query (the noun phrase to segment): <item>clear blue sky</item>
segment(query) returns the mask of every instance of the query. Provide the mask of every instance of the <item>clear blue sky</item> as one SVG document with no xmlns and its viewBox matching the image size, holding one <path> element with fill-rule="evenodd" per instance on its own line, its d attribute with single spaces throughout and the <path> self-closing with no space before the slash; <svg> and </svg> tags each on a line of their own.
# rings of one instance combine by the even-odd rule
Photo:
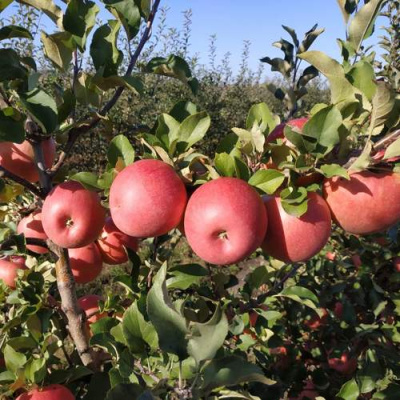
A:
<svg viewBox="0 0 400 400">
<path fill-rule="evenodd" d="M 167 22 L 167 26 L 181 29 L 183 22 L 183 10 L 192 9 L 193 18 L 190 54 L 200 54 L 200 62 L 208 63 L 209 36 L 213 34 L 217 34 L 217 63 L 228 51 L 232 53 L 231 64 L 234 72 L 238 72 L 244 40 L 249 40 L 252 44 L 248 63 L 253 70 L 257 69 L 260 58 L 265 56 L 276 57 L 282 54 L 280 50 L 272 46 L 273 42 L 282 38 L 288 38 L 288 34 L 281 28 L 282 24 L 292 27 L 297 31 L 300 41 L 306 31 L 316 23 L 321 27 L 326 28 L 324 32 L 313 45 L 313 49 L 323 51 L 332 57 L 339 59 L 340 55 L 336 39 L 345 37 L 345 29 L 343 19 L 336 0 L 187 0 L 161 0 L 161 6 L 169 7 Z M 16 10 L 12 5 L 1 14 L 0 18 L 6 17 Z M 50 31 L 47 18 L 41 19 L 43 29 Z M 100 16 L 103 20 L 111 17 L 110 13 L 102 12 Z M 386 21 L 380 17 L 377 28 Z M 54 1 L 65 8 L 61 0 Z M 369 42 L 377 42 L 377 36 Z M 270 70 L 267 66 L 268 75 Z"/>
<path fill-rule="evenodd" d="M 300 39 L 316 22 L 321 27 L 325 28 L 325 32 L 317 39 L 312 48 L 323 51 L 335 59 L 340 57 L 339 48 L 336 42 L 336 38 L 345 38 L 345 30 L 343 18 L 336 0 L 183 0 L 165 0 L 161 2 L 169 7 L 169 25 L 180 27 L 183 20 L 182 11 L 189 8 L 193 9 L 193 26 L 191 52 L 198 52 L 203 55 L 202 60 L 206 62 L 210 35 L 215 33 L 217 37 L 218 54 L 220 58 L 229 50 L 232 54 L 233 64 L 239 64 L 243 40 L 250 40 L 252 44 L 249 63 L 253 70 L 257 68 L 259 59 L 264 56 L 276 57 L 283 53 L 271 44 L 282 37 L 288 39 L 288 34 L 282 29 L 281 24 L 293 27 L 297 32 Z M 377 27 L 383 24 L 385 20 L 379 19 Z"/>
</svg>

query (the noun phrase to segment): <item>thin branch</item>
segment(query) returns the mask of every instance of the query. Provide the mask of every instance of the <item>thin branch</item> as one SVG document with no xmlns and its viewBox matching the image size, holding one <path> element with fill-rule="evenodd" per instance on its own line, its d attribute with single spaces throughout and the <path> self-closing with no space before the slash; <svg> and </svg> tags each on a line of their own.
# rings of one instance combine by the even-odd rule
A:
<svg viewBox="0 0 400 400">
<path fill-rule="evenodd" d="M 390 144 L 394 142 L 399 136 L 400 138 L 400 129 L 399 129 L 395 131 L 394 131 L 387 135 L 383 138 L 378 141 L 373 145 L 373 149 L 375 150 L 379 150 L 387 148 Z"/>
<path fill-rule="evenodd" d="M 0 178 L 6 178 L 11 180 L 23 186 L 37 196 L 42 199 L 46 198 L 45 197 L 44 193 L 42 193 L 41 189 L 24 179 L 12 173 L 2 166 L 0 166 Z"/>
<path fill-rule="evenodd" d="M 120 86 L 111 98 L 91 121 L 81 125 L 79 127 L 71 129 L 68 136 L 68 140 L 64 150 L 61 154 L 57 162 L 51 170 L 52 175 L 55 175 L 65 161 L 79 136 L 93 129 L 101 121 L 101 117 L 105 116 L 109 112 L 119 99 L 125 88 L 124 86 Z M 144 31 L 139 43 L 134 53 L 131 57 L 130 62 L 126 71 L 125 76 L 126 77 L 130 76 L 134 68 L 145 45 L 150 38 L 152 28 L 157 11 L 161 0 L 155 0 Z"/>
</svg>

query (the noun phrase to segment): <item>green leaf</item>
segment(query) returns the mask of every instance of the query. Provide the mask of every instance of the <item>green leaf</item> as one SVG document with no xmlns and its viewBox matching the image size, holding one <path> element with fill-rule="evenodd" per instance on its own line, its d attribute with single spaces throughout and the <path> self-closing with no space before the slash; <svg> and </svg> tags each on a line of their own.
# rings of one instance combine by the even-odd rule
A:
<svg viewBox="0 0 400 400">
<path fill-rule="evenodd" d="M 264 151 L 265 137 L 261 131 L 262 130 L 256 129 L 257 130 L 252 129 L 251 131 L 244 129 L 235 127 L 231 130 L 239 137 L 239 141 L 238 146 L 243 152 L 249 155 L 255 151 L 261 153 Z"/>
<path fill-rule="evenodd" d="M 289 64 L 293 65 L 294 61 L 294 45 L 286 40 L 284 39 L 280 39 L 280 40 L 273 43 L 272 45 L 282 50 L 285 56 L 285 62 L 286 60 Z"/>
<path fill-rule="evenodd" d="M 266 103 L 260 103 L 254 105 L 251 107 L 246 120 L 246 129 L 249 130 L 256 129 L 260 129 L 263 134 L 266 135 L 274 129 L 276 125 L 275 119 L 273 115 L 269 109 Z"/>
<path fill-rule="evenodd" d="M 306 189 L 302 187 L 296 188 L 296 189 L 290 187 L 280 192 L 281 199 L 281 203 L 283 208 L 288 214 L 299 218 L 300 217 L 307 212 L 308 206 L 308 194 Z"/>
<path fill-rule="evenodd" d="M 140 28 L 141 14 L 140 9 L 138 5 L 138 0 L 104 0 L 104 3 L 107 7 L 121 22 L 124 27 L 127 34 L 129 40 L 133 39 L 138 33 Z"/>
<path fill-rule="evenodd" d="M 264 384 L 271 385 L 276 384 L 273 380 L 266 378 L 262 370 L 256 365 L 238 356 L 228 356 L 212 361 L 204 368 L 204 375 L 203 388 L 208 391 L 218 387 L 231 386 L 247 382 L 260 382 Z"/>
<path fill-rule="evenodd" d="M 320 35 L 326 30 L 324 29 L 317 29 L 317 23 L 311 30 L 307 32 L 304 39 L 300 45 L 299 48 L 299 54 L 302 53 L 306 52 L 317 38 Z"/>
<path fill-rule="evenodd" d="M 27 29 L 20 26 L 12 25 L 8 25 L 3 27 L 0 29 L 0 41 L 15 38 L 25 38 L 33 40 L 33 38 L 31 34 Z"/>
<path fill-rule="evenodd" d="M 94 191 L 100 190 L 101 188 L 98 184 L 98 177 L 96 174 L 89 172 L 80 172 L 71 176 L 70 179 L 81 183 L 86 189 Z"/>
<path fill-rule="evenodd" d="M 377 86 L 375 94 L 372 99 L 372 110 L 369 131 L 373 134 L 379 134 L 390 116 L 392 110 L 395 105 L 395 92 L 389 85 L 384 82 L 377 82 Z"/>
<path fill-rule="evenodd" d="M 180 125 L 178 133 L 178 143 L 177 147 L 178 151 L 182 152 L 187 150 L 204 137 L 207 132 L 209 128 L 211 123 L 211 119 L 207 112 L 200 112 L 186 118 Z"/>
<path fill-rule="evenodd" d="M 51 61 L 53 65 L 63 71 L 67 71 L 69 69 L 72 59 L 73 48 L 71 35 L 67 32 L 60 32 L 50 35 L 49 35 L 42 31 L 41 36 L 41 40 L 43 44 L 44 48 L 44 53 L 47 58 Z"/>
<path fill-rule="evenodd" d="M 46 359 L 45 358 L 41 358 L 37 359 L 33 359 L 29 360 L 25 368 L 25 377 L 33 383 L 39 383 L 39 384 L 43 381 L 46 376 L 47 372 L 46 363 Z"/>
<path fill-rule="evenodd" d="M 341 10 L 345 24 L 347 24 L 350 17 L 350 13 L 348 9 L 348 7 L 346 7 L 346 4 L 349 2 L 346 0 L 337 0 L 337 2 Z"/>
<path fill-rule="evenodd" d="M 315 67 L 329 80 L 331 92 L 332 103 L 337 103 L 344 101 L 356 100 L 355 95 L 357 91 L 346 78 L 342 65 L 322 52 L 316 51 L 309 51 L 299 55 L 298 57 L 306 61 Z"/>
<path fill-rule="evenodd" d="M 31 6 L 41 11 L 51 19 L 61 29 L 63 29 L 62 18 L 63 20 L 63 14 L 62 9 L 55 4 L 52 0 L 17 0 L 18 3 L 27 4 L 25 5 Z"/>
<path fill-rule="evenodd" d="M 179 137 L 179 131 L 180 125 L 178 121 L 171 116 L 167 114 L 163 113 L 158 117 L 156 130 L 155 134 L 156 136 L 164 146 L 164 149 L 168 151 L 170 155 L 173 155 L 175 151 L 177 142 Z"/>
<path fill-rule="evenodd" d="M 231 177 L 235 176 L 236 170 L 235 165 L 235 161 L 234 157 L 226 153 L 217 153 L 214 160 L 215 166 L 218 172 L 223 176 L 227 177 Z"/>
<path fill-rule="evenodd" d="M 271 71 L 274 71 L 279 72 L 285 77 L 290 77 L 291 71 L 292 71 L 292 67 L 290 63 L 285 60 L 280 58 L 276 58 L 272 59 L 269 57 L 265 57 L 259 60 L 262 62 L 267 63 L 271 66 Z"/>
<path fill-rule="evenodd" d="M 131 76 L 120 76 L 115 75 L 107 77 L 95 77 L 94 82 L 99 88 L 105 91 L 119 87 L 124 87 L 128 89 L 132 92 L 136 94 L 142 94 L 144 89 L 143 81 L 139 77 Z"/>
<path fill-rule="evenodd" d="M 0 111 L 0 142 L 5 141 L 17 143 L 22 143 L 25 139 L 25 131 L 23 121 L 19 120 L 19 114 L 15 115 L 17 111 L 11 108 L 7 108 Z"/>
<path fill-rule="evenodd" d="M 198 285 L 204 277 L 208 275 L 208 270 L 202 266 L 198 264 L 184 264 L 175 266 L 168 271 L 171 276 L 166 282 L 168 289 L 178 289 L 185 290 L 194 285 Z"/>
<path fill-rule="evenodd" d="M 196 94 L 198 89 L 198 83 L 197 79 L 193 78 L 190 68 L 187 62 L 183 58 L 174 55 L 170 55 L 170 56 L 166 58 L 158 57 L 154 58 L 148 63 L 144 69 L 144 72 L 147 72 L 170 77 L 173 77 L 181 81 L 186 84 L 188 84 L 194 94 Z"/>
<path fill-rule="evenodd" d="M 191 115 L 198 113 L 198 111 L 197 106 L 193 103 L 189 101 L 182 100 L 182 101 L 177 102 L 170 111 L 169 114 L 172 117 L 177 121 L 181 123 L 185 119 Z"/>
<path fill-rule="evenodd" d="M 58 121 L 60 125 L 63 122 L 67 119 L 74 109 L 76 105 L 76 99 L 71 89 L 68 89 L 64 91 L 62 99 L 62 103 L 58 105 Z"/>
<path fill-rule="evenodd" d="M 289 33 L 289 34 L 292 38 L 294 44 L 298 49 L 299 45 L 299 41 L 296 33 L 295 30 L 287 26 L 283 25 L 282 24 L 282 28 Z"/>
<path fill-rule="evenodd" d="M 106 333 L 110 332 L 112 328 L 113 328 L 119 324 L 119 322 L 117 319 L 109 317 L 104 317 L 93 323 L 90 326 L 91 331 L 93 335 L 106 332 Z"/>
<path fill-rule="evenodd" d="M 128 383 L 120 383 L 115 386 L 109 390 L 104 400 L 122 400 L 120 399 L 139 400 L 140 395 L 143 391 L 142 387 L 138 384 Z"/>
<path fill-rule="evenodd" d="M 133 163 L 135 158 L 135 151 L 128 138 L 121 134 L 112 139 L 109 146 L 107 154 L 108 161 L 111 166 L 115 167 L 118 161 L 123 161 L 125 167 Z"/>
<path fill-rule="evenodd" d="M 3 352 L 6 366 L 7 370 L 17 373 L 19 369 L 22 369 L 25 365 L 27 361 L 27 359 L 25 355 L 21 353 L 15 351 L 12 347 L 7 344 L 6 345 Z"/>
<path fill-rule="evenodd" d="M 375 23 L 375 21 L 384 2 L 384 0 L 371 0 L 363 6 L 356 14 L 350 23 L 349 29 L 348 33 L 349 41 L 356 51 L 357 52 L 359 51 L 363 41 L 365 39 L 372 33 L 371 29 Z"/>
<path fill-rule="evenodd" d="M 98 6 L 92 1 L 70 0 L 63 18 L 63 26 L 65 30 L 73 35 L 74 41 L 79 47 L 82 52 L 84 51 L 86 43 L 87 37 L 95 24 L 96 20 L 96 17 L 100 10 Z"/>
<path fill-rule="evenodd" d="M 139 309 L 136 301 L 125 311 L 122 324 L 123 334 L 127 344 L 132 353 L 139 354 L 145 352 L 147 345 L 154 349 L 157 347 L 157 336 L 154 328 L 152 324 L 146 321 Z"/>
<path fill-rule="evenodd" d="M 390 145 L 388 147 L 385 152 L 384 157 L 384 159 L 388 159 L 394 157 L 400 156 L 400 138 L 397 139 L 397 140 Z"/>
<path fill-rule="evenodd" d="M 300 298 L 301 299 L 307 299 L 311 301 L 315 304 L 319 304 L 319 301 L 315 294 L 308 289 L 304 287 L 298 286 L 291 286 L 286 288 L 277 296 L 296 296 Z"/>
<path fill-rule="evenodd" d="M 322 165 L 320 169 L 323 174 L 326 178 L 331 178 L 335 176 L 339 176 L 344 178 L 348 180 L 350 180 L 350 178 L 347 170 L 341 166 L 337 164 L 324 164 L 326 165 Z"/>
<path fill-rule="evenodd" d="M 28 71 L 21 63 L 20 57 L 18 55 L 14 50 L 10 49 L 0 49 L 0 82 L 12 80 L 17 79 L 23 79 L 27 77 Z"/>
<path fill-rule="evenodd" d="M 114 75 L 118 75 L 118 68 L 121 63 L 123 58 L 123 54 L 117 47 L 117 39 L 121 24 L 115 20 L 111 20 L 106 24 L 100 26 L 94 33 L 90 48 L 90 54 L 97 72 L 101 76 L 106 77 Z"/>
<path fill-rule="evenodd" d="M 282 185 L 285 179 L 285 175 L 277 170 L 269 169 L 271 170 L 259 170 L 250 178 L 248 183 L 253 186 L 259 189 L 265 193 L 271 195 L 275 193 L 278 188 Z"/>
<path fill-rule="evenodd" d="M 321 110 L 314 114 L 304 126 L 302 134 L 303 137 L 310 137 L 316 139 L 317 146 L 315 150 L 319 153 L 325 154 L 331 151 L 334 147 L 334 146 L 340 142 L 339 128 L 342 124 L 342 116 L 338 108 L 334 104 Z"/>
<path fill-rule="evenodd" d="M 371 141 L 368 141 L 363 150 L 361 154 L 351 165 L 348 169 L 350 171 L 361 171 L 367 169 L 370 164 L 371 160 L 372 145 Z"/>
<path fill-rule="evenodd" d="M 212 318 L 207 322 L 202 324 L 198 323 L 194 323 L 191 327 L 191 335 L 188 344 L 188 352 L 195 360 L 198 366 L 201 361 L 209 360 L 214 358 L 217 351 L 223 344 L 228 333 L 229 328 L 227 319 L 219 304 Z"/>
<path fill-rule="evenodd" d="M 147 297 L 147 310 L 150 320 L 153 324 L 158 334 L 160 350 L 175 354 L 182 360 L 188 357 L 187 348 L 188 341 L 187 336 L 189 332 L 187 327 L 185 318 L 177 312 L 168 294 L 165 281 L 167 269 L 165 262 L 154 278 L 153 285 L 150 290 Z"/>
<path fill-rule="evenodd" d="M 376 91 L 376 85 L 375 81 L 376 77 L 373 67 L 369 62 L 361 60 L 352 66 L 349 72 L 346 74 L 351 83 L 356 87 L 363 93 L 365 94 L 368 100 L 372 100 L 373 97 Z"/>
<path fill-rule="evenodd" d="M 78 102 L 79 103 L 86 106 L 91 105 L 95 107 L 100 107 L 100 91 L 97 87 L 93 82 L 93 77 L 85 73 L 81 73 L 74 87 L 74 93 Z"/>
<path fill-rule="evenodd" d="M 315 78 L 319 75 L 319 71 L 313 66 L 308 66 L 303 72 L 301 76 L 298 81 L 297 86 L 298 88 L 306 86 L 311 80 Z"/>
<path fill-rule="evenodd" d="M 11 4 L 14 0 L 0 0 L 0 12 L 2 12 L 7 6 Z"/>
<path fill-rule="evenodd" d="M 353 379 L 343 384 L 337 396 L 338 397 L 344 400 L 356 400 L 359 398 L 360 392 L 357 383 L 355 379 Z"/>
<path fill-rule="evenodd" d="M 20 94 L 20 98 L 24 106 L 29 112 L 36 122 L 38 123 L 45 133 L 50 133 L 54 131 L 58 125 L 58 115 L 56 103 L 54 99 L 41 89 L 35 89 L 29 92 Z"/>
</svg>

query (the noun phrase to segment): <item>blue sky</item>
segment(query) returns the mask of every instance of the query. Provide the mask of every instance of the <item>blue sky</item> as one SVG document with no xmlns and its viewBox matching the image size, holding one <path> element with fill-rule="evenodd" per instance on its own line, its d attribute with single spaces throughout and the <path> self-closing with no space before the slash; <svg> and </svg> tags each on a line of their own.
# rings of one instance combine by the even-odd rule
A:
<svg viewBox="0 0 400 400">
<path fill-rule="evenodd" d="M 238 72 L 244 40 L 249 40 L 251 44 L 250 55 L 248 62 L 250 67 L 255 70 L 259 64 L 259 59 L 265 56 L 276 57 L 282 54 L 279 50 L 272 46 L 273 42 L 282 38 L 288 38 L 288 34 L 281 28 L 282 24 L 292 27 L 296 30 L 300 39 L 316 22 L 321 27 L 326 28 L 324 32 L 313 45 L 313 49 L 323 51 L 334 58 L 340 59 L 339 49 L 335 39 L 345 37 L 345 28 L 342 16 L 336 0 L 186 0 L 161 0 L 161 6 L 169 7 L 167 22 L 167 26 L 181 29 L 183 22 L 183 11 L 189 9 L 193 10 L 190 54 L 199 54 L 201 63 L 208 63 L 208 52 L 210 35 L 217 34 L 217 64 L 228 50 L 231 54 L 231 66 L 234 72 Z M 0 18 L 8 16 L 15 8 L 11 5 L 1 14 Z M 51 31 L 47 18 L 41 20 L 43 28 L 47 31 Z M 102 12 L 100 16 L 103 20 L 111 17 L 110 13 Z M 378 21 L 377 28 L 386 21 L 381 17 Z M 372 43 L 377 41 L 377 34 L 375 38 L 368 40 Z M 61 0 L 54 1 L 65 8 Z M 265 72 L 270 75 L 268 65 Z"/>
<path fill-rule="evenodd" d="M 202 62 L 207 62 L 208 40 L 209 36 L 215 33 L 217 37 L 218 56 L 221 58 L 229 50 L 232 54 L 232 64 L 239 64 L 244 39 L 252 42 L 249 64 L 253 69 L 257 68 L 259 59 L 264 56 L 276 57 L 282 54 L 280 50 L 273 47 L 272 43 L 282 37 L 288 39 L 288 34 L 282 29 L 281 24 L 293 27 L 297 32 L 300 39 L 316 22 L 321 27 L 326 28 L 324 32 L 313 45 L 313 49 L 323 51 L 332 57 L 339 59 L 340 55 L 336 39 L 345 37 L 345 27 L 341 12 L 335 0 L 190 0 L 166 0 L 162 3 L 169 6 L 169 25 L 179 27 L 183 23 L 182 11 L 189 8 L 193 9 L 192 42 L 191 51 L 200 53 Z M 379 18 L 377 26 L 382 25 L 385 21 Z M 371 43 L 377 40 L 372 39 Z"/>
</svg>

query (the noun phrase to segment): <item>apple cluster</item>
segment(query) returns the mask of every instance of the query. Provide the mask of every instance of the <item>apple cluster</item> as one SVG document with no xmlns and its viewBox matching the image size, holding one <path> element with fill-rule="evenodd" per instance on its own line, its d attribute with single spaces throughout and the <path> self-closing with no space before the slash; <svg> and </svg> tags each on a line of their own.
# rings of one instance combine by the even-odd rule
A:
<svg viewBox="0 0 400 400">
<path fill-rule="evenodd" d="M 196 188 L 189 199 L 185 186 L 179 176 L 171 166 L 159 160 L 143 159 L 125 168 L 118 174 L 110 188 L 110 213 L 108 217 L 97 193 L 85 189 L 78 181 L 68 181 L 57 185 L 46 198 L 42 208 L 25 217 L 19 222 L 17 230 L 28 238 L 49 239 L 57 245 L 68 249 L 72 272 L 77 283 L 89 283 L 101 273 L 103 263 L 114 265 L 125 263 L 128 259 L 125 247 L 137 251 L 139 238 L 156 237 L 167 233 L 177 227 L 182 231 L 194 252 L 205 261 L 217 265 L 229 265 L 245 259 L 260 247 L 269 255 L 286 263 L 306 261 L 322 249 L 330 237 L 332 220 L 347 232 L 362 235 L 378 232 L 388 228 L 400 220 L 400 174 L 389 171 L 378 173 L 367 171 L 352 173 L 349 180 L 339 177 L 327 179 L 323 182 L 323 193 L 308 192 L 307 211 L 300 217 L 291 216 L 284 210 L 279 195 L 262 196 L 251 186 L 239 178 L 223 177 L 208 182 Z M 11 145 L 6 142 L 0 145 L 0 164 L 33 183 L 39 178 L 29 171 L 34 170 L 32 146 L 27 142 Z M 0 277 L 10 286 L 14 287 L 18 269 L 25 268 L 24 260 L 1 259 Z M 50 165 L 54 157 L 54 144 L 51 139 L 42 143 Z M 45 254 L 49 249 L 36 245 L 29 245 L 27 249 L 38 254 Z M 278 133 L 272 133 L 275 139 L 283 136 L 283 126 L 278 126 Z M 301 128 L 306 119 L 294 120 L 292 125 Z M 25 167 L 19 168 L 18 156 Z"/>
</svg>

